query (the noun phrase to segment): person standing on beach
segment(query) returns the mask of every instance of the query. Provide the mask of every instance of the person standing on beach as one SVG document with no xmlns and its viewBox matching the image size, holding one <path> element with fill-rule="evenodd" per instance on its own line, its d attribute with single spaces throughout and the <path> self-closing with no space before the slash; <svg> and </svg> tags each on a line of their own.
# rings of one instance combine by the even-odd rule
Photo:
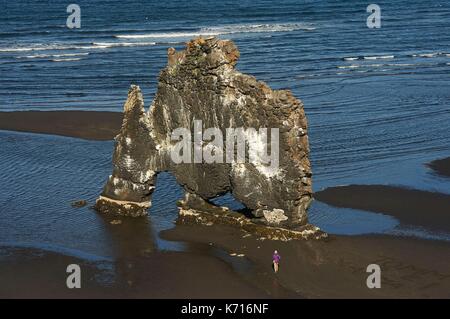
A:
<svg viewBox="0 0 450 319">
<path fill-rule="evenodd" d="M 277 273 L 279 268 L 279 263 L 281 259 L 281 256 L 279 255 L 277 250 L 275 250 L 273 254 L 273 268 L 275 273 Z"/>
</svg>

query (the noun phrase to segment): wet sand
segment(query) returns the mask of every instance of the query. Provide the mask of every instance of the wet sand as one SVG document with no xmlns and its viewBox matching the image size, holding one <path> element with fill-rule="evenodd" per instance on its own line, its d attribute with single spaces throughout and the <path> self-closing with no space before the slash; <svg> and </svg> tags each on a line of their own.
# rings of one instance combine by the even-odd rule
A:
<svg viewBox="0 0 450 319">
<path fill-rule="evenodd" d="M 122 122 L 122 113 L 114 112 L 69 111 L 26 111 L 22 112 L 0 112 L 0 130 L 6 130 L 57 135 L 93 140 L 112 140 L 119 132 Z"/>
<path fill-rule="evenodd" d="M 177 252 L 154 252 L 144 256 L 108 261 L 99 261 L 91 262 L 57 253 L 27 248 L 9 248 L 1 247 L 0 252 L 0 298 L 183 298 L 269 298 L 267 294 L 245 281 L 232 271 L 230 266 L 216 258 L 197 254 Z M 69 264 L 78 264 L 81 269 L 81 289 L 68 289 L 66 285 L 67 274 L 66 269 Z"/>
<path fill-rule="evenodd" d="M 286 242 L 258 240 L 251 236 L 246 238 L 242 231 L 223 226 L 176 226 L 176 228 L 162 232 L 161 236 L 169 240 L 182 240 L 212 244 L 223 248 L 230 253 L 242 253 L 257 265 L 254 272 L 257 280 L 253 282 L 261 287 L 271 285 L 280 289 L 287 289 L 305 298 L 450 298 L 450 243 L 409 238 L 401 238 L 385 236 L 332 236 L 327 242 L 311 241 L 296 241 Z M 368 289 L 366 283 L 367 276 L 366 267 L 373 262 L 381 267 L 381 289 Z M 276 248 L 282 256 L 279 274 L 274 274 L 271 267 L 271 255 Z"/>
<path fill-rule="evenodd" d="M 395 217 L 403 224 L 428 228 L 430 230 L 450 232 L 450 195 L 411 189 L 390 186 L 378 185 L 351 185 L 343 186 L 331 187 L 315 193 L 314 197 L 318 200 L 330 205 L 387 214 Z"/>
<path fill-rule="evenodd" d="M 113 261 L 88 261 L 57 253 L 27 248 L 0 248 L 0 298 L 222 298 L 450 298 L 450 243 L 409 238 L 400 238 L 385 236 L 332 236 L 326 241 L 295 241 L 287 242 L 258 240 L 237 229 L 224 226 L 177 226 L 170 230 L 160 233 L 164 239 L 214 246 L 230 253 L 244 254 L 244 257 L 230 257 L 236 259 L 247 258 L 253 265 L 250 272 L 243 275 L 234 272 L 230 266 L 217 258 L 201 254 L 178 252 L 152 252 L 145 256 L 120 259 Z M 82 271 L 82 289 L 67 289 L 66 284 L 66 267 L 70 264 L 79 264 Z M 381 267 L 381 289 L 369 289 L 366 285 L 366 267 L 373 262 Z M 274 274 L 271 265 L 271 254 L 276 248 L 282 256 L 279 274 Z"/>
<path fill-rule="evenodd" d="M 447 158 L 446 158 L 435 160 L 427 164 L 430 168 L 431 168 L 438 174 L 442 176 L 449 177 L 450 177 L 450 157 L 449 157 Z"/>
</svg>

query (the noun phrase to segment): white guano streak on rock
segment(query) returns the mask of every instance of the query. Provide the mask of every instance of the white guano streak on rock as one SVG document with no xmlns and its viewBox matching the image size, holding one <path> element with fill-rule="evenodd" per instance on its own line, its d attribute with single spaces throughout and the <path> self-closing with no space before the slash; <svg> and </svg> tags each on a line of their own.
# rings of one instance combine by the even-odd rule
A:
<svg viewBox="0 0 450 319">
<path fill-rule="evenodd" d="M 279 167 L 272 167 L 272 165 L 268 165 L 263 163 L 264 162 L 262 156 L 263 153 L 267 152 L 268 147 L 267 146 L 268 140 L 263 140 L 260 134 L 256 131 L 252 133 L 251 131 L 247 130 L 246 133 L 247 137 L 246 137 L 249 142 L 250 146 L 250 151 L 255 155 L 255 159 L 251 164 L 263 175 L 268 178 L 273 178 L 275 177 L 279 179 L 283 178 L 282 173 Z M 269 128 L 267 134 L 269 134 Z M 273 153 L 276 150 L 272 150 Z"/>
<path fill-rule="evenodd" d="M 133 167 L 134 163 L 134 158 L 133 160 L 129 154 L 127 154 L 126 156 L 125 154 L 124 162 L 125 166 L 130 169 Z"/>
</svg>

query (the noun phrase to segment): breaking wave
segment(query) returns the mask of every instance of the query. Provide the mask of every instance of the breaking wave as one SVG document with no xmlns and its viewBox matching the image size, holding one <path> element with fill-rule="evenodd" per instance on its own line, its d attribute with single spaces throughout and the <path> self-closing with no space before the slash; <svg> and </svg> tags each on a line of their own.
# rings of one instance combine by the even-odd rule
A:
<svg viewBox="0 0 450 319">
<path fill-rule="evenodd" d="M 20 59 L 21 59 L 28 58 L 26 59 L 43 58 L 54 58 L 69 57 L 86 56 L 90 54 L 88 53 L 68 53 L 66 54 L 40 54 L 24 56 L 19 56 L 15 58 Z"/>
<path fill-rule="evenodd" d="M 442 56 L 450 57 L 450 55 L 449 53 L 439 52 L 435 52 L 431 53 L 427 53 L 413 54 L 410 56 L 415 57 L 428 58 L 432 58 Z"/>
<path fill-rule="evenodd" d="M 83 49 L 85 49 L 100 48 L 95 46 L 89 45 L 76 45 L 58 44 L 46 45 L 38 44 L 30 47 L 14 47 L 0 48 L 0 52 L 16 52 L 37 51 L 58 50 Z"/>
<path fill-rule="evenodd" d="M 392 55 L 385 55 L 381 56 L 372 56 L 354 57 L 344 57 L 343 60 L 346 61 L 364 60 L 371 60 L 388 59 L 392 59 L 396 56 Z"/>
<path fill-rule="evenodd" d="M 27 47 L 12 47 L 0 48 L 0 52 L 22 52 L 37 51 L 60 50 L 81 50 L 100 49 L 104 49 L 114 47 L 137 46 L 146 46 L 155 45 L 155 42 L 95 42 L 87 44 L 82 45 L 76 44 L 55 44 L 47 45 L 37 44 L 33 46 Z M 40 56 L 35 54 L 35 58 Z M 46 57 L 42 55 L 39 57 Z"/>
<path fill-rule="evenodd" d="M 177 32 L 159 32 L 143 34 L 131 34 L 115 35 L 116 38 L 134 39 L 151 38 L 187 38 L 199 36 L 214 36 L 227 34 L 246 33 L 258 33 L 281 32 L 289 32 L 297 30 L 313 31 L 316 28 L 309 24 L 297 23 L 291 24 L 254 24 L 232 25 L 228 25 L 213 27 L 204 27 L 197 31 Z"/>
<path fill-rule="evenodd" d="M 82 59 L 83 58 L 68 58 L 64 59 L 53 59 L 50 61 L 55 62 L 65 62 L 78 61 Z"/>
<path fill-rule="evenodd" d="M 221 34 L 238 33 L 243 33 L 266 32 L 289 32 L 299 30 L 312 31 L 317 29 L 310 24 L 300 23 L 294 23 L 290 24 L 256 24 L 250 25 L 246 24 L 240 25 L 229 25 L 214 27 L 209 27 L 201 29 L 203 31 L 213 32 L 217 32 Z"/>
<path fill-rule="evenodd" d="M 348 61 L 352 61 L 357 60 L 360 58 L 358 57 L 344 57 L 343 60 Z"/>
<path fill-rule="evenodd" d="M 392 55 L 386 55 L 384 56 L 364 56 L 363 58 L 366 60 L 370 60 L 387 59 L 392 59 L 396 56 Z"/>
<path fill-rule="evenodd" d="M 358 68 L 361 66 L 359 65 L 348 65 L 344 66 L 339 66 L 336 68 L 343 69 L 349 69 Z"/>
<path fill-rule="evenodd" d="M 156 42 L 121 42 L 123 43 L 117 42 L 94 42 L 93 45 L 95 46 L 108 48 L 111 47 L 118 47 L 137 46 L 149 46 L 156 45 Z"/>
<path fill-rule="evenodd" d="M 183 38 L 187 37 L 206 36 L 215 36 L 221 34 L 217 32 L 173 32 L 171 33 L 152 33 L 148 34 L 130 35 L 115 35 L 116 38 L 132 39 L 153 38 Z"/>
</svg>

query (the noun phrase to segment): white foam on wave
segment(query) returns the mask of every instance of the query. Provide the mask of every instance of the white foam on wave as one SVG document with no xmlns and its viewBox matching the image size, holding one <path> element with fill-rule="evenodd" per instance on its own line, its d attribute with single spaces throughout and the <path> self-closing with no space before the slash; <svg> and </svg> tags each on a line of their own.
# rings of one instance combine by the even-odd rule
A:
<svg viewBox="0 0 450 319">
<path fill-rule="evenodd" d="M 185 32 L 157 32 L 145 34 L 133 34 L 115 35 L 116 38 L 134 39 L 153 38 L 157 39 L 164 38 L 188 38 L 200 36 L 214 36 L 239 33 L 257 33 L 280 32 L 289 32 L 298 30 L 312 31 L 316 29 L 310 25 L 301 23 L 293 23 L 291 24 L 252 24 L 232 25 L 228 25 L 212 27 L 204 27 L 197 31 Z"/>
<path fill-rule="evenodd" d="M 86 56 L 90 54 L 86 52 L 87 53 L 73 53 L 59 54 L 55 54 L 51 56 L 53 57 L 62 57 L 79 56 Z"/>
<path fill-rule="evenodd" d="M 434 53 L 428 53 L 424 54 L 414 54 L 411 56 L 416 57 L 431 58 L 436 56 L 438 54 Z"/>
<path fill-rule="evenodd" d="M 357 60 L 360 58 L 358 57 L 344 57 L 343 60 L 348 61 L 352 61 Z"/>
<path fill-rule="evenodd" d="M 214 27 L 210 27 L 202 28 L 201 31 L 217 32 L 222 34 L 237 33 L 241 33 L 278 32 L 289 32 L 298 30 L 311 31 L 317 29 L 310 24 L 300 23 L 289 23 L 287 24 L 252 24 L 230 25 L 220 26 Z"/>
<path fill-rule="evenodd" d="M 367 68 L 379 68 L 383 67 L 398 66 L 405 66 L 408 64 L 393 64 L 395 63 L 388 64 L 390 63 L 386 64 L 375 64 L 374 63 L 370 64 L 362 65 L 362 67 Z"/>
<path fill-rule="evenodd" d="M 95 46 L 89 45 L 82 45 L 54 44 L 46 45 L 40 44 L 36 44 L 36 45 L 29 47 L 18 47 L 0 48 L 0 52 L 15 52 L 36 51 L 61 50 L 81 49 L 85 49 L 100 48 Z"/>
<path fill-rule="evenodd" d="M 175 32 L 173 33 L 152 33 L 148 34 L 130 35 L 115 35 L 116 38 L 133 39 L 155 38 L 183 38 L 187 37 L 208 36 L 213 36 L 220 35 L 220 33 L 216 32 Z"/>
<path fill-rule="evenodd" d="M 131 39 L 144 39 L 148 38 L 159 39 L 180 39 L 190 38 L 198 36 L 214 36 L 239 33 L 262 33 L 289 32 L 298 30 L 312 31 L 316 29 L 311 24 L 299 23 L 288 23 L 286 24 L 255 24 L 227 25 L 202 28 L 196 31 L 176 32 L 157 32 L 145 34 L 131 34 L 115 35 L 114 38 Z M 50 44 L 35 44 L 28 46 L 0 47 L 0 52 L 24 52 L 54 50 L 80 50 L 105 49 L 114 47 L 145 46 L 156 45 L 157 42 L 95 42 L 88 44 L 54 43 Z M 158 43 L 171 44 L 178 44 L 183 42 L 174 40 L 169 42 L 165 41 Z"/>
<path fill-rule="evenodd" d="M 86 56 L 90 54 L 86 52 L 87 53 L 76 53 L 58 54 L 40 54 L 24 56 L 19 56 L 15 58 L 20 59 L 21 59 L 28 58 L 26 59 L 45 58 L 54 58 L 67 57 L 82 56 Z"/>
<path fill-rule="evenodd" d="M 444 56 L 445 55 L 446 57 L 450 57 L 450 54 L 441 52 L 434 52 L 430 53 L 423 53 L 413 54 L 410 56 L 415 57 L 428 58 L 432 58 L 440 56 Z"/>
<path fill-rule="evenodd" d="M 113 47 L 121 47 L 140 46 L 149 46 L 156 45 L 156 42 L 111 42 L 94 42 L 93 45 L 97 47 L 102 47 L 106 48 Z"/>
<path fill-rule="evenodd" d="M 392 59 L 396 56 L 392 55 L 386 55 L 384 56 L 364 56 L 365 61 L 366 60 L 370 60 L 385 59 Z"/>
<path fill-rule="evenodd" d="M 387 64 L 387 66 L 393 66 L 398 67 L 396 66 L 403 67 L 408 67 L 417 66 L 417 64 L 401 63 L 395 63 L 393 64 Z"/>
<path fill-rule="evenodd" d="M 413 67 L 417 65 L 418 64 L 398 63 L 389 63 L 385 64 L 377 63 L 379 64 L 372 63 L 370 64 L 366 64 L 354 65 L 356 64 L 342 66 L 338 66 L 339 69 L 349 69 L 363 68 L 365 69 L 370 68 L 379 69 L 377 68 L 396 67 Z M 385 71 L 388 69 L 384 69 L 380 71 Z"/>
<path fill-rule="evenodd" d="M 358 68 L 361 66 L 359 65 L 348 65 L 344 66 L 339 66 L 336 68 L 343 69 L 351 69 Z"/>
<path fill-rule="evenodd" d="M 64 59 L 53 59 L 50 61 L 55 62 L 65 62 L 78 61 L 82 59 L 83 58 L 68 58 Z"/>
<path fill-rule="evenodd" d="M 130 43 L 124 42 L 110 42 L 104 43 L 100 42 L 96 43 L 93 43 L 84 45 L 72 44 L 48 44 L 50 45 L 37 44 L 33 46 L 27 47 L 18 47 L 0 48 L 0 52 L 18 52 L 41 51 L 47 51 L 51 50 L 55 51 L 66 50 L 84 50 L 101 49 L 105 49 L 113 47 L 128 46 L 142 46 L 155 45 L 155 42 L 134 42 Z"/>
<path fill-rule="evenodd" d="M 20 52 L 29 51 L 33 51 L 33 48 L 0 48 L 0 52 Z"/>
</svg>

